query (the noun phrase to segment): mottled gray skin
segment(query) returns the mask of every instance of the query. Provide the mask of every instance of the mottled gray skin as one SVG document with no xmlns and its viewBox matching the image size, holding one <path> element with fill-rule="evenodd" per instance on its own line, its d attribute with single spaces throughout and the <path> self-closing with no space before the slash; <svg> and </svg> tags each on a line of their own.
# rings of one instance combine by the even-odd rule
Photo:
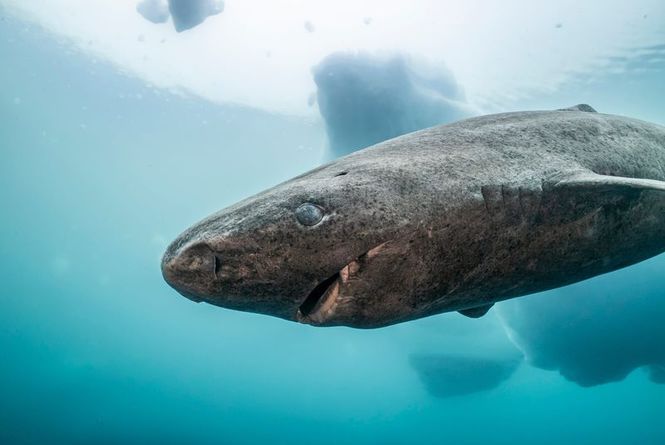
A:
<svg viewBox="0 0 665 445">
<path fill-rule="evenodd" d="M 495 302 L 566 285 L 639 262 L 665 250 L 665 185 L 665 134 L 663 127 L 628 118 L 574 109 L 510 113 L 474 118 L 405 135 L 352 154 L 297 177 L 213 215 L 184 232 L 165 252 L 162 267 L 164 278 L 184 296 L 228 308 L 266 314 L 320 326 L 379 327 L 449 311 L 460 311 L 470 316 L 480 316 Z M 321 207 L 325 214 L 320 223 L 304 227 L 294 215 L 295 208 L 308 201 Z"/>
</svg>

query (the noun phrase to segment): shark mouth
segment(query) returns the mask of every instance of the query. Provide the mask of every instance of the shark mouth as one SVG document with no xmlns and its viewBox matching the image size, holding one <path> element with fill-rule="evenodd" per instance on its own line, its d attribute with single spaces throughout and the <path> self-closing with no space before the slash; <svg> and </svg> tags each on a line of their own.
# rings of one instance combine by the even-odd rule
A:
<svg viewBox="0 0 665 445">
<path fill-rule="evenodd" d="M 339 292 L 340 282 L 340 272 L 338 272 L 321 282 L 313 289 L 299 308 L 297 316 L 298 321 L 309 323 L 321 323 L 333 312 Z"/>
<path fill-rule="evenodd" d="M 382 243 L 356 258 L 346 265 L 339 271 L 317 284 L 300 306 L 296 315 L 296 320 L 302 323 L 317 325 L 326 322 L 333 314 L 340 301 L 349 299 L 345 297 L 340 298 L 340 288 L 351 280 L 355 278 L 362 265 L 377 255 L 387 243 Z"/>
</svg>

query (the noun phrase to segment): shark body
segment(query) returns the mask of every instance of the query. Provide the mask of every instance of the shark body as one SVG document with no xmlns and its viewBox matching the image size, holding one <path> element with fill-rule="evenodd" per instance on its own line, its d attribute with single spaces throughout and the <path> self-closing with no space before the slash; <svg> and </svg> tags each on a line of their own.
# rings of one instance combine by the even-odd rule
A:
<svg viewBox="0 0 665 445">
<path fill-rule="evenodd" d="M 484 116 L 414 132 L 359 151 L 297 177 L 210 216 L 184 232 L 166 249 L 161 268 L 166 281 L 186 297 L 232 309 L 262 313 L 319 326 L 381 327 L 448 311 L 458 311 L 472 318 L 484 315 L 495 302 L 562 286 L 630 265 L 665 251 L 665 127 L 625 117 L 597 113 L 586 104 L 562 110 L 518 112 Z"/>
</svg>

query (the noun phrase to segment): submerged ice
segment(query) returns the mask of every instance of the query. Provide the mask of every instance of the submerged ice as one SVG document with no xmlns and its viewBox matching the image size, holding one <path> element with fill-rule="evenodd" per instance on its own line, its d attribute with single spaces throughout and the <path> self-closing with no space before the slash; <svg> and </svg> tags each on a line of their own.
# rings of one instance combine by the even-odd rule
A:
<svg viewBox="0 0 665 445">
<path fill-rule="evenodd" d="M 325 122 L 330 148 L 333 156 L 340 156 L 390 138 L 438 124 L 454 121 L 470 114 L 463 90 L 451 72 L 443 67 L 436 68 L 403 54 L 385 55 L 358 53 L 337 52 L 328 56 L 312 69 L 316 85 L 320 112 Z"/>
<path fill-rule="evenodd" d="M 494 358 L 440 354 L 415 354 L 410 357 L 410 364 L 416 372 L 429 394 L 438 398 L 443 398 L 466 395 L 478 392 L 486 391 L 496 388 L 513 374 L 521 361 L 516 358 Z"/>
<path fill-rule="evenodd" d="M 648 289 L 636 289 L 631 283 L 643 279 L 638 272 L 642 265 L 634 269 L 621 271 L 616 274 L 541 295 L 532 296 L 505 302 L 500 305 L 500 314 L 514 341 L 523 351 L 531 364 L 540 368 L 559 371 L 565 378 L 582 386 L 592 386 L 622 380 L 636 368 L 647 366 L 651 380 L 655 383 L 665 383 L 665 312 L 665 300 L 654 282 Z"/>
<path fill-rule="evenodd" d="M 166 0 L 143 0 L 136 7 L 137 12 L 143 16 L 147 20 L 156 24 L 167 22 L 170 16 L 168 5 Z"/>
<path fill-rule="evenodd" d="M 195 27 L 201 24 L 210 16 L 220 14 L 224 9 L 224 4 L 223 0 L 167 0 L 149 0 L 143 0 L 136 7 L 137 11 L 147 20 L 153 23 L 164 23 L 168 21 L 169 16 L 172 17 L 174 26 L 177 32 L 181 32 Z"/>
<path fill-rule="evenodd" d="M 181 32 L 190 29 L 199 25 L 205 21 L 209 16 L 220 14 L 224 9 L 224 2 L 221 0 L 169 0 L 169 7 L 176 31 Z"/>
</svg>

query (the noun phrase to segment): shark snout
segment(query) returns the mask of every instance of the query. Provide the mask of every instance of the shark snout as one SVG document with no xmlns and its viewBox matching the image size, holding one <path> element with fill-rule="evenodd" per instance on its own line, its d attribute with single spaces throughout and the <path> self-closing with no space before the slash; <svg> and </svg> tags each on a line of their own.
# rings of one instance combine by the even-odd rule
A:
<svg viewBox="0 0 665 445">
<path fill-rule="evenodd" d="M 199 302 L 203 301 L 202 297 L 210 293 L 214 285 L 217 271 L 219 267 L 219 258 L 205 242 L 197 242 L 181 246 L 171 245 L 163 256 L 161 267 L 163 277 L 168 284 L 184 296 L 194 301 Z"/>
<path fill-rule="evenodd" d="M 305 285 L 294 280 L 287 280 L 283 283 L 278 282 L 274 277 L 280 262 L 271 257 L 267 259 L 258 251 L 253 249 L 253 242 L 238 238 L 232 239 L 210 236 L 198 236 L 193 239 L 189 233 L 185 233 L 168 247 L 162 259 L 161 268 L 164 280 L 180 294 L 195 302 L 204 302 L 226 308 L 273 315 L 293 320 L 310 281 Z"/>
</svg>

